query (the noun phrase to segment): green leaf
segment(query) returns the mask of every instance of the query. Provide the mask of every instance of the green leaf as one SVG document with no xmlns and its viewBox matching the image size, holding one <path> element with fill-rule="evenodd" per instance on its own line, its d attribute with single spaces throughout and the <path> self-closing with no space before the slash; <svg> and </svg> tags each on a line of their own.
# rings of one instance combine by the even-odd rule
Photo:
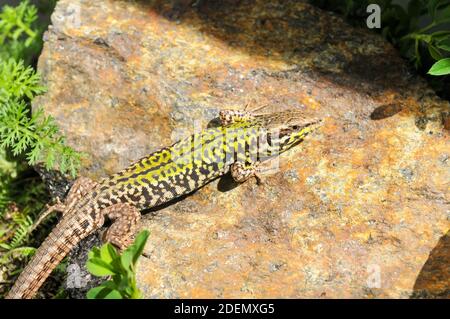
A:
<svg viewBox="0 0 450 319">
<path fill-rule="evenodd" d="M 124 269 L 127 270 L 127 271 L 132 269 L 133 261 L 133 252 L 127 249 L 127 250 L 124 251 L 121 256 L 121 263 Z"/>
<path fill-rule="evenodd" d="M 450 37 L 446 39 L 444 39 L 442 40 L 437 43 L 436 46 L 441 49 L 446 51 L 450 51 Z"/>
<path fill-rule="evenodd" d="M 100 258 L 100 249 L 97 247 L 93 247 L 88 253 L 88 257 L 89 259 L 94 258 Z"/>
<path fill-rule="evenodd" d="M 428 3 L 428 11 L 430 16 L 434 19 L 435 14 L 437 6 L 441 0 L 429 0 Z"/>
<path fill-rule="evenodd" d="M 117 286 L 113 281 L 109 280 L 104 282 L 99 286 L 113 290 L 117 290 L 118 287 Z"/>
<path fill-rule="evenodd" d="M 137 260 L 141 255 L 145 247 L 147 241 L 150 234 L 150 232 L 146 230 L 144 230 L 138 234 L 133 245 L 134 246 L 133 263 L 134 265 L 137 261 Z"/>
<path fill-rule="evenodd" d="M 440 30 L 442 31 L 437 31 L 430 34 L 432 37 L 434 41 L 441 41 L 445 39 L 449 38 L 450 34 L 450 30 Z"/>
<path fill-rule="evenodd" d="M 90 289 L 87 294 L 87 299 L 123 299 L 122 296 L 119 291 L 106 288 L 102 286 L 101 286 Z"/>
<path fill-rule="evenodd" d="M 100 259 L 107 263 L 111 263 L 113 259 L 117 258 L 118 255 L 116 249 L 110 243 L 106 243 L 108 244 L 103 245 L 100 250 Z"/>
<path fill-rule="evenodd" d="M 447 22 L 450 22 L 450 5 L 448 4 L 442 9 L 437 11 L 435 15 L 435 23 L 439 24 Z"/>
<path fill-rule="evenodd" d="M 130 295 L 130 298 L 133 299 L 140 299 L 142 298 L 142 294 L 140 290 L 136 288 L 137 289 L 134 289 Z"/>
<path fill-rule="evenodd" d="M 433 65 L 428 72 L 428 74 L 437 76 L 450 74 L 450 58 L 445 58 L 447 59 L 442 59 L 433 64 Z"/>
<path fill-rule="evenodd" d="M 0 243 L 0 247 L 6 250 L 10 250 L 13 248 L 8 244 L 4 243 Z"/>
<path fill-rule="evenodd" d="M 111 265 L 99 258 L 94 257 L 89 259 L 86 265 L 89 272 L 97 276 L 105 276 L 117 274 L 115 270 Z"/>
<path fill-rule="evenodd" d="M 428 46 L 428 50 L 431 56 L 436 60 L 440 60 L 442 58 L 442 54 L 440 52 L 437 48 L 430 44 Z"/>
<path fill-rule="evenodd" d="M 123 299 L 122 295 L 121 294 L 118 290 L 110 290 L 108 294 L 105 295 L 103 299 Z"/>
</svg>

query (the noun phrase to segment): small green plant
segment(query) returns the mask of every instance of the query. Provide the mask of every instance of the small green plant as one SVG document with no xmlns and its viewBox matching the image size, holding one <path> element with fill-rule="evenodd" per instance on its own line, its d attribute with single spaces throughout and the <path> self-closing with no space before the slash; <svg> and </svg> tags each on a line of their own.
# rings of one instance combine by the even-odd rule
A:
<svg viewBox="0 0 450 319">
<path fill-rule="evenodd" d="M 142 231 L 137 236 L 133 244 L 129 247 L 121 254 L 118 253 L 115 247 L 108 243 L 103 245 L 101 248 L 95 247 L 89 252 L 89 258 L 87 264 L 87 268 L 89 272 L 96 276 L 111 276 L 111 279 L 94 288 L 90 289 L 87 294 L 87 299 L 140 299 L 142 296 L 136 285 L 135 272 L 136 263 L 144 248 L 149 235 L 149 231 Z"/>
<path fill-rule="evenodd" d="M 402 55 L 412 61 L 416 69 L 428 72 L 428 74 L 437 76 L 450 74 L 450 61 L 448 57 L 450 54 L 450 31 L 448 27 L 450 23 L 450 0 L 411 0 L 406 2 L 406 8 L 391 0 L 364 0 L 360 1 L 348 0 L 311 0 L 311 2 L 326 9 L 336 11 L 342 13 L 352 22 L 358 21 L 359 25 L 365 23 L 365 18 L 369 14 L 365 11 L 369 4 L 378 4 L 381 9 L 381 34 L 398 47 Z M 427 25 L 419 26 L 427 21 Z"/>
<path fill-rule="evenodd" d="M 403 46 L 406 47 L 403 51 L 408 50 L 409 47 L 414 47 L 414 54 L 412 54 L 412 59 L 418 69 L 422 64 L 422 54 L 420 48 L 421 45 L 427 48 L 430 57 L 437 62 L 429 69 L 428 74 L 437 76 L 450 74 L 450 59 L 444 57 L 449 55 L 450 49 L 450 30 L 443 28 L 450 23 L 450 1 L 446 0 L 435 0 L 424 2 L 417 0 L 410 3 L 408 13 L 413 12 L 414 22 L 417 29 L 417 20 L 422 16 L 427 14 L 431 21 L 428 25 L 417 30 L 411 30 L 411 32 L 400 38 L 400 43 L 404 42 Z M 416 9 L 409 9 L 413 7 Z"/>
</svg>

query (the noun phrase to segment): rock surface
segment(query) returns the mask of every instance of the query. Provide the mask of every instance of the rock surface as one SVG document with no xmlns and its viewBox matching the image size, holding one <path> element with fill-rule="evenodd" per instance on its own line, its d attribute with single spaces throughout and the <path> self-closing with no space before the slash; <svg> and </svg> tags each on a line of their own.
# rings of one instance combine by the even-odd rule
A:
<svg viewBox="0 0 450 319">
<path fill-rule="evenodd" d="M 268 105 L 267 111 L 295 108 L 326 119 L 323 129 L 280 159 L 278 170 L 264 176 L 264 185 L 258 186 L 253 180 L 235 188 L 226 177 L 212 183 L 190 196 L 145 216 L 143 226 L 152 232 L 146 250 L 151 259 L 141 258 L 137 280 L 147 298 L 332 297 L 410 297 L 418 289 L 429 296 L 449 296 L 448 263 L 437 258 L 438 267 L 426 267 L 429 254 L 437 249 L 448 257 L 448 245 L 439 244 L 450 229 L 449 180 L 449 136 L 448 127 L 449 103 L 438 99 L 421 79 L 411 74 L 394 48 L 370 31 L 351 27 L 336 16 L 300 1 L 197 1 L 192 6 L 190 1 L 114 1 L 60 0 L 52 17 L 53 26 L 46 34 L 46 44 L 38 65 L 49 91 L 34 103 L 54 116 L 73 147 L 88 154 L 81 174 L 96 178 L 112 173 L 148 153 L 204 126 L 223 108 L 241 109 L 248 103 L 255 106 Z M 427 285 L 427 278 L 439 279 Z"/>
</svg>

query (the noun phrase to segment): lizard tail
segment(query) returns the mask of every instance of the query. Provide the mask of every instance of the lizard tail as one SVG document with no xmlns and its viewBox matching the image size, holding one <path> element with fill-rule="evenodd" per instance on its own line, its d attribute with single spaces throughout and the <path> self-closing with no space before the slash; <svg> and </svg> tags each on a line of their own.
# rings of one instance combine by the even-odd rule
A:
<svg viewBox="0 0 450 319">
<path fill-rule="evenodd" d="M 48 236 L 40 247 L 36 252 L 32 259 L 24 269 L 4 299 L 29 299 L 33 298 L 46 279 L 54 269 L 79 241 L 91 233 L 76 226 L 78 223 L 67 220 L 63 218 Z"/>
</svg>

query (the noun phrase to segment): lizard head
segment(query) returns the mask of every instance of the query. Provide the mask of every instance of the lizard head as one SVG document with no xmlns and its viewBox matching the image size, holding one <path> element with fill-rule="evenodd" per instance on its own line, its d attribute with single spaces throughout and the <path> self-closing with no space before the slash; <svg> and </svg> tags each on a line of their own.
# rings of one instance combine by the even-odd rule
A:
<svg viewBox="0 0 450 319">
<path fill-rule="evenodd" d="M 321 126 L 323 122 L 321 119 L 311 117 L 307 117 L 301 112 L 294 110 L 275 113 L 268 115 L 257 115 L 256 118 L 267 131 L 267 139 L 270 152 L 274 155 L 278 153 L 279 154 L 289 149 L 298 144 L 309 134 Z"/>
</svg>

